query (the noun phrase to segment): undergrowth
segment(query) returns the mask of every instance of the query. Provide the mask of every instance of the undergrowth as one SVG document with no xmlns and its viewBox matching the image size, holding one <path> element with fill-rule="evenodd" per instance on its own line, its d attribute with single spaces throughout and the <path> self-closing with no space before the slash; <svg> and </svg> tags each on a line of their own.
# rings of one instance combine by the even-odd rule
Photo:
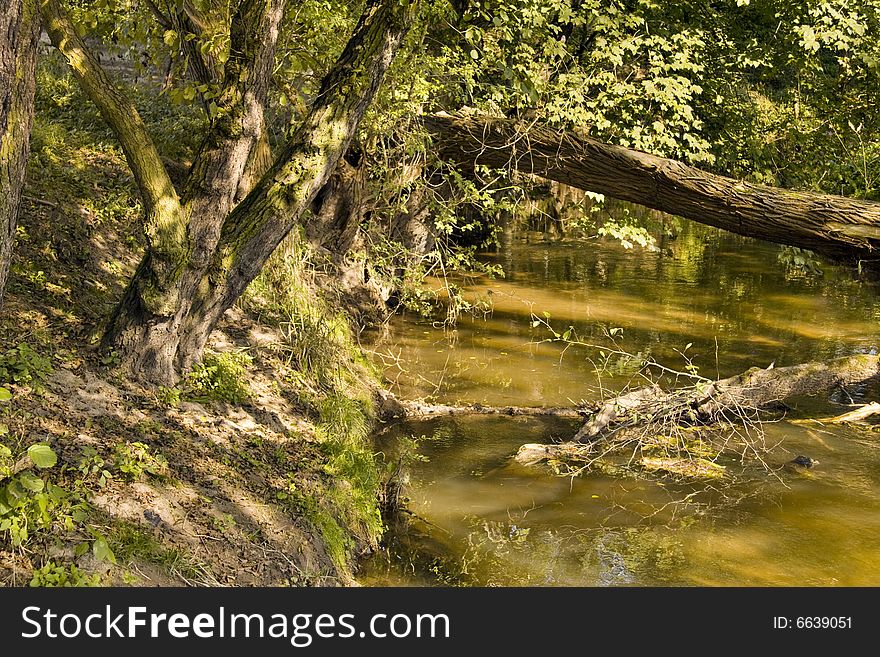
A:
<svg viewBox="0 0 880 657">
<path fill-rule="evenodd" d="M 310 251 L 298 235 L 292 234 L 278 250 L 248 290 L 240 303 L 278 328 L 281 339 L 275 347 L 286 368 L 287 383 L 295 390 L 300 402 L 309 409 L 315 420 L 315 433 L 323 456 L 322 481 L 301 482 L 280 493 L 322 534 L 330 558 L 341 567 L 356 548 L 377 546 L 383 527 L 379 506 L 382 467 L 375 454 L 369 434 L 374 415 L 373 398 L 378 372 L 362 355 L 345 315 L 318 292 L 315 270 Z"/>
</svg>

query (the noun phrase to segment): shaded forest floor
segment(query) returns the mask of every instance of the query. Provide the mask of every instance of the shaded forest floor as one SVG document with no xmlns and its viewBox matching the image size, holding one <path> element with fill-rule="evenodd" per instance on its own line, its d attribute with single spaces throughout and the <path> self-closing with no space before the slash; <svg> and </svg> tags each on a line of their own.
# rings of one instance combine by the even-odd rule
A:
<svg viewBox="0 0 880 657">
<path fill-rule="evenodd" d="M 0 506 L 0 515 L 27 534 L 0 531 L 0 584 L 315 585 L 350 584 L 356 556 L 377 546 L 382 526 L 378 505 L 383 474 L 369 441 L 377 374 L 361 357 L 345 317 L 320 292 L 299 251 L 290 259 L 276 258 L 211 338 L 207 359 L 175 388 L 145 389 L 116 373 L 114 356 L 97 352 L 101 330 L 143 250 L 139 202 L 123 157 L 97 115 L 69 78 L 46 66 L 41 71 L 27 187 L 10 281 L 0 322 L 0 382 L 13 396 L 0 404 L 0 438 L 14 462 L 34 443 L 46 443 L 59 455 L 56 466 L 35 472 L 45 483 L 16 488 L 16 505 Z M 197 119 L 151 98 L 146 116 L 169 158 L 187 161 L 187 126 Z M 0 491 L 9 494 L 10 477 L 0 481 Z"/>
</svg>

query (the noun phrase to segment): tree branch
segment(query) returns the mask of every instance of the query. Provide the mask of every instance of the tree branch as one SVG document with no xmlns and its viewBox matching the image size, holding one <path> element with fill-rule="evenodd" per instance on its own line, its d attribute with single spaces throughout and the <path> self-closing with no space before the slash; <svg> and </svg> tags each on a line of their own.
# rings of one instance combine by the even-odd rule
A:
<svg viewBox="0 0 880 657">
<path fill-rule="evenodd" d="M 228 288 L 224 305 L 238 297 L 244 286 L 257 275 L 268 257 L 303 215 L 314 197 L 327 181 L 349 145 L 391 62 L 417 12 L 418 2 L 407 0 L 369 0 L 351 38 L 334 66 L 325 78 L 313 106 L 272 167 L 262 178 L 251 194 L 239 204 L 224 223 L 218 254 L 219 258 L 227 261 Z"/>
<path fill-rule="evenodd" d="M 190 238 L 197 247 L 194 253 L 193 263 L 197 268 L 209 262 L 219 238 L 221 225 L 235 203 L 243 179 L 265 132 L 264 115 L 280 24 L 287 0 L 243 0 L 233 16 L 230 29 L 230 54 L 224 68 L 222 88 L 217 100 L 218 112 L 196 156 L 182 195 L 184 203 L 191 208 Z"/>
<path fill-rule="evenodd" d="M 140 191 L 148 218 L 155 214 L 166 215 L 179 209 L 178 197 L 153 141 L 149 135 L 145 125 L 132 102 L 118 90 L 78 34 L 70 19 L 62 9 L 58 0 L 40 0 L 40 7 L 46 29 L 53 44 L 67 60 L 83 89 L 98 108 L 102 116 L 112 129 L 122 148 Z"/>
<path fill-rule="evenodd" d="M 170 18 L 162 13 L 152 0 L 145 0 L 146 5 L 161 26 L 166 29 L 172 29 L 172 24 Z"/>
<path fill-rule="evenodd" d="M 764 186 L 709 173 L 677 161 L 597 141 L 572 131 L 563 131 L 533 123 L 478 115 L 465 116 L 438 114 L 424 117 L 425 127 L 437 137 L 436 145 L 442 156 L 468 167 L 478 164 L 513 169 L 673 214 L 749 237 L 810 249 L 839 260 L 877 262 L 880 249 L 880 203 L 843 197 Z"/>
</svg>

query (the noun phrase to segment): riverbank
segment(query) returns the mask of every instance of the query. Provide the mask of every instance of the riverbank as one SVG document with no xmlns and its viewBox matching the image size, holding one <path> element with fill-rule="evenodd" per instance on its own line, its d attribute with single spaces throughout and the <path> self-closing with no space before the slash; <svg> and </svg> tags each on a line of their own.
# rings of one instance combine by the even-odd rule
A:
<svg viewBox="0 0 880 657">
<path fill-rule="evenodd" d="M 333 284 L 311 268 L 308 253 L 290 240 L 210 338 L 206 360 L 174 388 L 145 388 L 117 374 L 115 356 L 97 350 L 102 328 L 143 250 L 139 201 L 122 153 L 108 142 L 93 110 L 79 106 L 69 78 L 50 77 L 43 71 L 27 186 L 10 281 L 0 322 L 0 389 L 0 433 L 0 496 L 0 584 L 259 585 L 350 585 L 358 557 L 376 548 L 383 528 L 378 508 L 383 476 L 369 439 L 378 374 L 361 355 Z M 148 117 L 171 146 L 187 131 L 186 115 Z M 24 456 L 29 445 L 46 444 L 58 460 L 42 470 Z"/>
</svg>

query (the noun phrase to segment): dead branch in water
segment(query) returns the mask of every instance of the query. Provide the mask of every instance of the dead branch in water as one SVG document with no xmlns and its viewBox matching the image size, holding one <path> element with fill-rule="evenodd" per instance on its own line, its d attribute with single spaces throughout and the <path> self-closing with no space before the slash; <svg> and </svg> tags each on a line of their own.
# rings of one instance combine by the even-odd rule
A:
<svg viewBox="0 0 880 657">
<path fill-rule="evenodd" d="M 424 419 L 434 417 L 441 417 L 475 415 L 491 415 L 572 418 L 570 419 L 582 418 L 590 414 L 591 409 L 579 406 L 563 407 L 550 407 L 488 406 L 480 404 L 460 405 L 432 404 L 424 401 L 399 399 L 390 392 L 384 391 L 379 394 L 379 418 L 386 422 L 407 419 Z"/>
<path fill-rule="evenodd" d="M 837 387 L 863 382 L 880 374 L 880 356 L 862 354 L 821 362 L 811 362 L 783 368 L 753 368 L 735 376 L 710 382 L 704 382 L 671 391 L 664 391 L 658 385 L 627 392 L 606 401 L 588 419 L 570 442 L 558 444 L 527 444 L 522 446 L 515 457 L 518 462 L 529 465 L 548 460 L 591 463 L 607 452 L 598 448 L 598 443 L 610 443 L 609 450 L 617 444 L 632 448 L 634 456 L 650 441 L 652 447 L 665 440 L 673 452 L 688 452 L 687 441 L 682 439 L 681 428 L 725 424 L 734 428 L 742 442 L 759 458 L 761 450 L 755 445 L 755 436 L 763 436 L 760 425 L 760 412 L 793 396 L 820 394 Z M 848 416 L 861 412 L 861 417 L 876 411 L 873 404 Z"/>
</svg>

